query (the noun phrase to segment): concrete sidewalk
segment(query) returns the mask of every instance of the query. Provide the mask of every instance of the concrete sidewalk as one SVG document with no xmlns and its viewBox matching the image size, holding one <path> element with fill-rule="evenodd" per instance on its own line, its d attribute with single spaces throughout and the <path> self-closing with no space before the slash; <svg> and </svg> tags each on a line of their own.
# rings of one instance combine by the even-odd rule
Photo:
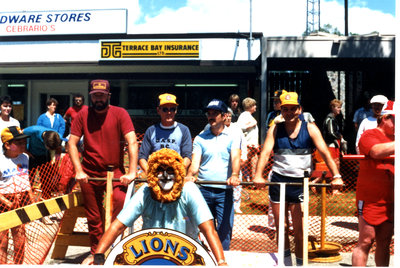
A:
<svg viewBox="0 0 400 268">
<path fill-rule="evenodd" d="M 230 266 L 243 267 L 243 266 L 250 267 L 260 267 L 277 266 L 276 264 L 277 254 L 271 253 L 241 252 L 243 251 L 226 251 L 225 256 L 227 261 Z M 54 260 L 50 259 L 51 251 L 50 252 L 44 263 L 46 265 L 79 265 L 89 254 L 89 248 L 85 247 L 80 247 L 72 246 L 68 248 L 68 250 L 65 259 L 61 260 Z M 334 267 L 343 266 L 351 266 L 351 253 L 340 253 L 343 259 L 337 262 L 327 263 L 316 263 L 310 262 L 307 266 L 330 266 Z M 368 261 L 367 266 L 375 266 L 374 255 L 370 253 Z M 390 267 L 394 267 L 394 259 L 391 255 Z M 292 255 L 293 262 L 295 260 L 294 253 Z"/>
<path fill-rule="evenodd" d="M 269 245 L 276 242 L 269 239 L 267 235 L 254 231 L 254 225 L 261 226 L 268 226 L 268 219 L 267 215 L 257 215 L 235 214 L 235 222 L 232 240 L 246 238 L 249 248 L 256 243 L 265 245 L 263 249 L 251 251 L 245 251 L 241 249 L 230 248 L 233 250 L 226 252 L 226 259 L 228 264 L 246 266 L 266 266 L 264 265 L 276 266 L 277 254 L 271 253 L 258 253 L 257 251 L 265 252 L 274 251 Z M 357 217 L 326 217 L 326 240 L 337 241 L 345 241 L 348 243 L 355 243 L 358 239 L 358 232 L 355 228 L 357 225 Z M 89 248 L 85 247 L 69 246 L 65 259 L 61 260 L 53 260 L 50 258 L 54 244 L 43 264 L 52 264 L 75 265 L 80 264 L 89 254 Z M 351 266 L 351 253 L 340 253 L 342 260 L 330 263 L 316 263 L 310 262 L 308 266 Z M 310 235 L 314 235 L 318 241 L 320 237 L 320 227 L 319 225 L 320 217 L 310 216 L 310 223 L 313 227 L 310 231 Z M 141 217 L 134 223 L 134 230 L 140 230 L 142 223 Z M 370 253 L 368 262 L 368 266 L 375 266 L 374 255 Z M 80 229 L 75 231 L 87 231 L 87 227 L 83 218 L 79 218 L 80 223 L 79 226 L 85 226 L 85 230 Z M 392 255 L 390 266 L 393 266 L 394 261 Z M 295 261 L 294 255 L 292 260 Z"/>
</svg>

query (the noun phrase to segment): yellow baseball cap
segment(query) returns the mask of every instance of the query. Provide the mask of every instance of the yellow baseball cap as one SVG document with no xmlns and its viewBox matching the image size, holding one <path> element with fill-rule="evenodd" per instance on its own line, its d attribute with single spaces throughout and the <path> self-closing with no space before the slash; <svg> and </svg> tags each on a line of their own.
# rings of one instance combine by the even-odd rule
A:
<svg viewBox="0 0 400 268">
<path fill-rule="evenodd" d="M 298 94 L 295 92 L 287 92 L 286 90 L 282 90 L 282 94 L 280 95 L 281 105 L 299 105 L 298 100 Z"/>
<path fill-rule="evenodd" d="M 23 134 L 22 130 L 17 126 L 9 126 L 11 127 L 4 128 L 1 132 L 1 139 L 2 143 L 8 142 L 14 140 L 24 139 L 30 137 L 27 135 Z"/>
<path fill-rule="evenodd" d="M 176 101 L 176 96 L 168 93 L 165 93 L 159 96 L 159 106 L 166 104 L 173 104 L 178 105 Z"/>
</svg>

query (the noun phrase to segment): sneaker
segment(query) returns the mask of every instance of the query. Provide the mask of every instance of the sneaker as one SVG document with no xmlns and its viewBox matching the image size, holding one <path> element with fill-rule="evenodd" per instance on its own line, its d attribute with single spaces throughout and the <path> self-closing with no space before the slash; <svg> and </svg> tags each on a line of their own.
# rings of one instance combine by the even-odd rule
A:
<svg viewBox="0 0 400 268">
<path fill-rule="evenodd" d="M 85 258 L 81 264 L 82 265 L 93 265 L 94 260 L 94 256 L 91 254 L 89 255 Z"/>
</svg>

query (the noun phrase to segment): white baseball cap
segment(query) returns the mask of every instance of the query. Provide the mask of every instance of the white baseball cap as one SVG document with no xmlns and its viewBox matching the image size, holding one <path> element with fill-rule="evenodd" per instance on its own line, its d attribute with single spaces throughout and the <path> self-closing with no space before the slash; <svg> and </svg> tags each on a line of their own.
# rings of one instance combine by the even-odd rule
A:
<svg viewBox="0 0 400 268">
<path fill-rule="evenodd" d="M 383 95 L 376 95 L 372 97 L 370 101 L 370 103 L 379 103 L 385 105 L 387 103 L 388 99 L 388 98 Z"/>
</svg>

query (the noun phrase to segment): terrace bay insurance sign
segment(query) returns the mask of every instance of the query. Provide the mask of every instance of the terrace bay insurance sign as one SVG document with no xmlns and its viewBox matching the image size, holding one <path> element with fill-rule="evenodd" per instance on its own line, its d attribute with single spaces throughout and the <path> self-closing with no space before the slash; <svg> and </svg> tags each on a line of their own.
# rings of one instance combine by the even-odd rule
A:
<svg viewBox="0 0 400 268">
<path fill-rule="evenodd" d="M 16 36 L 39 35 L 51 35 L 74 34 L 93 34 L 116 33 L 127 33 L 127 9 L 109 9 L 107 10 L 84 10 L 62 11 L 46 11 L 12 12 L 0 12 L 0 36 Z"/>
<path fill-rule="evenodd" d="M 121 41 L 115 41 L 111 40 L 109 41 L 101 40 L 101 60 L 147 59 L 155 58 L 160 59 L 169 59 L 173 58 L 186 59 L 199 59 L 200 55 L 200 41 L 196 40 L 185 40 L 163 41 L 135 41 L 131 40 Z"/>
</svg>

